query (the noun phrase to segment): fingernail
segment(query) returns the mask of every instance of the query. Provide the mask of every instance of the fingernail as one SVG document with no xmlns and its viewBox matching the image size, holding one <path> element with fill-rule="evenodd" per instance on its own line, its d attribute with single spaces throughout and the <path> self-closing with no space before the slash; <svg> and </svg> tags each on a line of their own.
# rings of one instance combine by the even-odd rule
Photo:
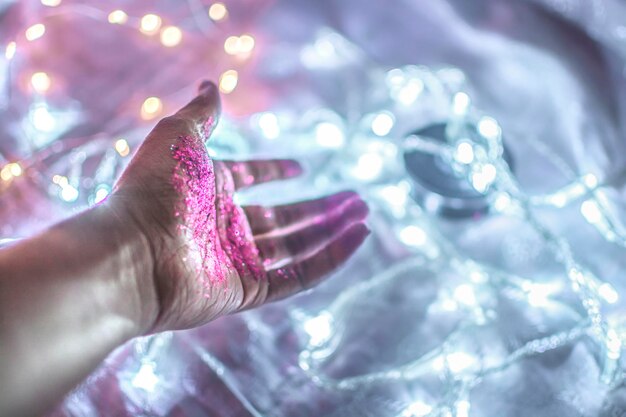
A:
<svg viewBox="0 0 626 417">
<path fill-rule="evenodd" d="M 216 85 L 212 82 L 208 80 L 203 80 L 200 85 L 198 89 L 199 94 L 204 95 L 211 93 L 217 89 Z"/>
</svg>

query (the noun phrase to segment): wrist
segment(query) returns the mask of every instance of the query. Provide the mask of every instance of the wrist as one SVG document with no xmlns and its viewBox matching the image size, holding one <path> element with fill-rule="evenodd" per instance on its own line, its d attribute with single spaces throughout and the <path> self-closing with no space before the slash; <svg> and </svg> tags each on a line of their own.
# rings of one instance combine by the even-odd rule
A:
<svg viewBox="0 0 626 417">
<path fill-rule="evenodd" d="M 124 297 L 129 303 L 125 312 L 136 325 L 136 336 L 143 335 L 151 332 L 158 317 L 159 305 L 154 279 L 154 258 L 149 239 L 138 223 L 124 207 L 124 202 L 117 200 L 115 194 L 93 209 L 94 215 L 106 228 L 107 239 L 112 246 L 116 265 L 114 269 L 114 280 L 124 292 L 128 292 Z"/>
</svg>

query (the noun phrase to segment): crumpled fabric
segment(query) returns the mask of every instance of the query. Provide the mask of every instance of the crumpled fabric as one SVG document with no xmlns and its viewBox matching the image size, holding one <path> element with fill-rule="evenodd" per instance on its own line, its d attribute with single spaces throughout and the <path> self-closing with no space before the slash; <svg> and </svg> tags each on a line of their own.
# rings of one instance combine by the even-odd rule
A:
<svg viewBox="0 0 626 417">
<path fill-rule="evenodd" d="M 479 0 L 418 1 L 288 0 L 257 3 L 233 2 L 232 8 L 247 8 L 244 30 L 256 34 L 263 48 L 248 71 L 247 97 L 225 101 L 225 118 L 244 129 L 250 114 L 260 111 L 289 111 L 297 115 L 319 108 L 330 109 L 341 116 L 349 130 L 375 109 L 373 95 L 380 81 L 371 72 L 409 65 L 458 68 L 465 74 L 474 104 L 499 122 L 515 164 L 515 175 L 527 193 L 548 193 L 589 172 L 610 183 L 607 193 L 612 208 L 623 218 L 623 173 L 625 168 L 626 6 L 617 0 L 535 0 L 531 1 Z M 463 279 L 462 273 L 437 256 L 416 259 L 389 231 L 395 226 L 384 202 L 371 201 L 373 235 L 347 266 L 314 291 L 257 310 L 222 319 L 201 328 L 134 341 L 116 351 L 49 415 L 58 416 L 124 415 L 317 416 L 399 416 L 417 399 L 434 407 L 451 395 L 451 387 L 433 371 L 416 378 L 374 381 L 350 390 L 323 387 L 299 366 L 299 357 L 310 339 L 305 323 L 325 311 L 336 311 L 319 370 L 328 377 L 338 379 L 395 369 L 437 347 L 458 323 L 460 313 L 434 314 L 431 307 L 445 282 Z M 558 349 L 527 358 L 486 378 L 467 394 L 471 416 L 612 416 L 626 414 L 626 397 L 621 386 L 611 387 L 600 381 L 600 353 L 584 338 Z M 116 110 L 128 97 L 128 88 L 119 87 L 98 103 L 92 98 L 121 79 L 128 85 L 171 93 L 189 86 L 206 72 L 208 58 L 198 52 L 222 48 L 218 40 L 198 37 L 176 54 L 150 54 L 150 59 L 138 63 L 128 54 L 107 55 L 71 42 L 63 53 L 94 64 L 89 73 L 81 64 L 67 70 L 77 80 L 94 79 L 68 87 L 81 106 L 82 121 L 74 121 L 74 131 L 86 136 L 100 130 L 109 134 L 132 130 L 130 142 L 139 143 L 148 126 L 136 126 Z M 520 222 L 496 216 L 458 221 L 424 214 L 423 224 L 434 225 L 458 250 L 472 258 L 526 276 L 552 276 L 561 273 L 548 258 L 541 240 Z M 487 361 L 496 360 L 533 337 L 574 325 L 577 310 L 565 302 L 534 310 L 504 292 L 494 299 L 497 320 L 472 332 L 459 342 Z M 281 200 L 298 200 L 308 194 L 323 194 L 345 184 L 367 191 L 369 184 L 330 182 L 324 171 L 327 156 L 309 136 L 292 135 L 279 143 L 244 135 L 216 148 L 220 156 L 272 155 L 301 157 L 313 172 L 307 179 L 279 187 Z M 581 260 L 622 294 L 626 294 L 624 249 L 603 239 L 581 219 L 576 207 L 542 212 L 552 229 L 566 237 Z M 23 201 L 10 194 L 1 195 L 2 237 L 23 237 L 72 212 L 50 201 L 50 196 L 31 189 Z M 34 151 L 17 134 L 11 121 L 26 112 L 26 98 L 17 98 L 2 115 L 0 150 L 4 156 L 25 156 Z M 346 42 L 343 61 L 307 65 L 301 51 L 327 31 L 339 33 Z M 159 380 L 152 389 L 142 388 L 136 375 L 147 362 Z M 398 120 L 405 134 L 422 126 L 424 115 L 408 113 Z M 94 30 L 85 41 L 105 47 L 125 34 L 104 37 Z M 247 198 L 277 199 L 275 184 Z M 0 1 L 0 13 L 16 17 L 16 3 Z M 159 2 L 162 13 L 179 13 L 179 2 Z M 625 310 L 621 300 L 610 314 L 619 321 Z M 355 295 L 338 309 L 332 309 L 346 293 Z M 79 27 L 86 22 L 70 18 L 62 23 Z M 186 94 L 178 94 L 171 101 L 182 104 Z M 121 78 L 114 70 L 126 65 L 128 69 Z M 59 54 L 50 65 L 63 66 Z M 108 67 L 111 57 L 121 66 Z M 128 7 L 141 10 L 141 1 Z M 144 77 L 157 68 L 157 76 Z"/>
</svg>

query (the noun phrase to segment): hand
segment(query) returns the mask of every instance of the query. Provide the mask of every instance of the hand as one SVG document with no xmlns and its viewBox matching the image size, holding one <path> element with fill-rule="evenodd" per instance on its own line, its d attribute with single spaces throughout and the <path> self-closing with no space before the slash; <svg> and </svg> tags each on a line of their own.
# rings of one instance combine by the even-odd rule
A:
<svg viewBox="0 0 626 417">
<path fill-rule="evenodd" d="M 302 168 L 294 160 L 216 161 L 209 158 L 204 142 L 210 136 L 219 116 L 219 98 L 216 87 L 212 83 L 204 82 L 197 97 L 174 115 L 161 120 L 140 147 L 106 203 L 129 229 L 135 229 L 146 238 L 146 261 L 152 272 L 143 285 L 154 285 L 157 300 L 156 317 L 150 326 L 150 332 L 198 326 L 222 315 L 261 305 L 267 302 L 283 298 L 312 287 L 351 256 L 370 232 L 363 223 L 368 211 L 366 205 L 354 192 L 345 192 L 319 199 L 274 207 L 252 206 L 239 207 L 232 198 L 237 190 L 265 182 L 289 178 L 301 174 Z"/>
</svg>

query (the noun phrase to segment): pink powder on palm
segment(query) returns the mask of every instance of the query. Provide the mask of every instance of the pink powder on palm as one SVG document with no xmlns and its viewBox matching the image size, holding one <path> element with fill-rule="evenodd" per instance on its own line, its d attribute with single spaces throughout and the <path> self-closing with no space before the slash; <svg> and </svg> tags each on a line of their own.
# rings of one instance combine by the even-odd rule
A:
<svg viewBox="0 0 626 417">
<path fill-rule="evenodd" d="M 258 279 L 266 275 L 259 258 L 258 250 L 255 245 L 244 213 L 233 201 L 234 184 L 229 172 L 224 168 L 220 174 L 223 184 L 220 190 L 216 190 L 216 174 L 213 162 L 209 157 L 201 141 L 190 136 L 181 136 L 172 148 L 173 157 L 177 161 L 172 178 L 172 183 L 177 192 L 185 197 L 177 209 L 176 215 L 184 217 L 177 227 L 185 234 L 192 245 L 191 251 L 201 261 L 197 268 L 200 276 L 209 277 L 202 282 L 205 287 L 214 284 L 226 282 L 226 274 L 235 269 L 241 278 L 250 277 Z"/>
</svg>

